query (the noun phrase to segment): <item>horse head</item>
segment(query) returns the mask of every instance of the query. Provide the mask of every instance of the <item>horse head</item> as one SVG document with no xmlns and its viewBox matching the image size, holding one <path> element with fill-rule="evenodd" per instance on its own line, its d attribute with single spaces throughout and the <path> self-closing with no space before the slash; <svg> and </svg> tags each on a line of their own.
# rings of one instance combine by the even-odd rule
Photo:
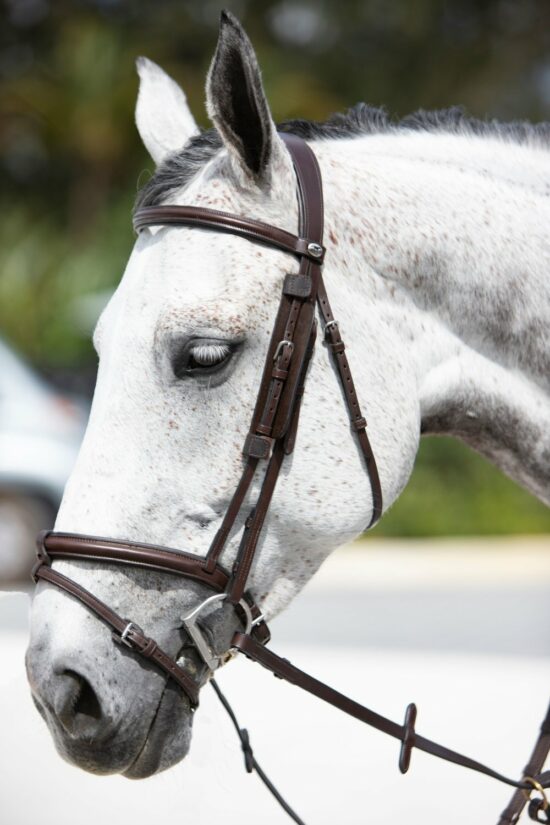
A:
<svg viewBox="0 0 550 825">
<path fill-rule="evenodd" d="M 122 280 L 97 324 L 94 340 L 100 361 L 89 425 L 58 515 L 56 530 L 161 545 L 204 557 L 219 527 L 243 468 L 242 446 L 247 434 L 283 281 L 295 262 L 284 252 L 233 235 L 186 227 L 151 227 L 139 234 Z M 298 222 L 296 180 L 291 158 L 270 114 L 255 55 L 245 32 L 230 14 L 223 13 L 217 47 L 207 79 L 207 107 L 215 129 L 200 134 L 181 89 L 160 68 L 144 58 L 138 61 L 140 85 L 136 116 L 139 131 L 157 170 L 139 195 L 138 205 L 189 204 L 253 217 L 295 233 Z M 27 668 L 35 704 L 49 726 L 61 756 L 90 771 L 139 778 L 171 766 L 188 753 L 193 710 L 186 695 L 162 673 L 113 643 L 110 631 L 78 601 L 42 581 L 34 599 Z M 289 603 L 333 549 L 363 532 L 375 505 L 359 449 L 351 437 L 342 396 L 325 348 L 318 344 L 310 363 L 295 451 L 284 464 L 248 584 L 268 620 Z M 420 409 L 409 355 L 398 342 L 403 327 L 375 309 L 389 300 L 389 288 L 368 278 L 358 285 L 352 275 L 367 268 L 361 248 L 339 233 L 343 211 L 354 210 L 355 191 L 340 179 L 342 164 L 324 153 L 322 141 L 316 148 L 325 184 L 327 239 L 325 278 L 350 347 L 350 359 L 365 405 L 387 508 L 404 487 L 414 462 L 420 431 Z M 74 560 L 55 561 L 53 566 L 145 629 L 172 657 L 185 656 L 199 683 L 209 676 L 182 629 L 182 617 L 212 593 L 203 584 L 160 571 Z M 224 651 L 239 621 L 230 605 L 221 603 L 205 623 L 213 647 Z M 220 560 L 230 571 L 239 543 L 244 517 L 239 517 Z M 252 485 L 251 496 L 261 483 L 261 472 Z"/>
</svg>

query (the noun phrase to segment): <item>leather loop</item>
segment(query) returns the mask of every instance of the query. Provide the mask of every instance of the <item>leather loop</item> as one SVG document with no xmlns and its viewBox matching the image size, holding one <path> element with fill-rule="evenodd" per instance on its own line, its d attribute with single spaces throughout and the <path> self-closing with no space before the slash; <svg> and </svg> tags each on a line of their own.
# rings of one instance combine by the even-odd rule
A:
<svg viewBox="0 0 550 825">
<path fill-rule="evenodd" d="M 45 563 L 51 564 L 51 560 L 47 552 L 45 544 L 47 538 L 52 531 L 50 530 L 43 530 L 38 533 L 36 538 L 36 542 L 37 554 L 39 558 L 43 558 Z"/>
<path fill-rule="evenodd" d="M 144 657 L 148 658 L 152 658 L 157 650 L 158 646 L 156 642 L 151 638 L 149 638 L 144 648 L 140 652 Z"/>
<path fill-rule="evenodd" d="M 408 770 L 410 766 L 411 753 L 415 743 L 415 725 L 417 714 L 416 704 L 412 703 L 407 706 L 404 723 L 404 732 L 399 759 L 399 768 L 401 773 L 405 774 Z"/>
<path fill-rule="evenodd" d="M 241 737 L 241 744 L 244 757 L 245 761 L 245 768 L 248 773 L 252 773 L 254 768 L 254 757 L 250 741 L 249 735 L 247 729 L 242 728 L 240 731 Z"/>
<path fill-rule="evenodd" d="M 311 276 L 293 273 L 289 273 L 285 277 L 283 288 L 283 294 L 290 297 L 295 297 L 304 299 L 310 297 L 312 286 Z"/>
<path fill-rule="evenodd" d="M 257 432 L 266 436 L 270 436 L 272 430 L 271 426 L 265 425 L 261 423 L 257 423 L 256 428 Z"/>
<path fill-rule="evenodd" d="M 254 457 L 260 459 L 267 459 L 270 455 L 273 439 L 265 436 L 249 433 L 245 441 L 243 449 L 243 453 L 248 456 Z"/>
<path fill-rule="evenodd" d="M 273 378 L 284 381 L 288 378 L 289 371 L 285 369 L 281 369 L 274 367 L 271 374 Z"/>
</svg>

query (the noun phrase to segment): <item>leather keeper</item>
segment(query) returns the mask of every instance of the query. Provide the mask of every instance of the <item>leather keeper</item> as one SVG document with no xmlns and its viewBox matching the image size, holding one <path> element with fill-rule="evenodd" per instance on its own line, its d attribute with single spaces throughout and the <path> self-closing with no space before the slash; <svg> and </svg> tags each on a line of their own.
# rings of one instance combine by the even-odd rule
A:
<svg viewBox="0 0 550 825">
<path fill-rule="evenodd" d="M 272 428 L 269 426 L 258 423 L 256 426 L 256 432 L 261 435 L 267 436 L 270 437 Z"/>
<path fill-rule="evenodd" d="M 245 440 L 243 452 L 246 456 L 262 459 L 267 459 L 270 454 L 272 442 L 271 438 L 265 436 L 249 433 Z"/>
<path fill-rule="evenodd" d="M 356 431 L 359 431 L 367 428 L 367 421 L 363 416 L 352 421 L 351 424 L 352 428 Z"/>
<path fill-rule="evenodd" d="M 406 773 L 409 769 L 412 750 L 415 742 L 415 725 L 417 714 L 417 709 L 415 703 L 410 703 L 407 708 L 404 723 L 404 732 L 399 759 L 399 768 L 401 773 Z"/>
<path fill-rule="evenodd" d="M 345 343 L 343 341 L 339 341 L 335 343 L 328 342 L 328 345 L 333 353 L 335 354 L 339 354 L 345 351 L 346 347 Z"/>
<path fill-rule="evenodd" d="M 284 381 L 288 376 L 288 370 L 278 368 L 274 367 L 271 374 L 273 378 Z"/>
<path fill-rule="evenodd" d="M 151 658 L 154 654 L 158 647 L 157 643 L 151 638 L 148 638 L 146 645 L 140 650 L 141 655 L 147 658 Z"/>
<path fill-rule="evenodd" d="M 261 620 L 262 621 L 257 622 L 252 629 L 251 634 L 256 641 L 263 645 L 268 644 L 271 638 L 271 634 L 268 626 L 265 621 Z"/>
<path fill-rule="evenodd" d="M 289 297 L 306 298 L 310 297 L 312 283 L 311 278 L 307 275 L 294 273 L 290 273 L 285 276 L 283 287 L 283 293 Z"/>
</svg>

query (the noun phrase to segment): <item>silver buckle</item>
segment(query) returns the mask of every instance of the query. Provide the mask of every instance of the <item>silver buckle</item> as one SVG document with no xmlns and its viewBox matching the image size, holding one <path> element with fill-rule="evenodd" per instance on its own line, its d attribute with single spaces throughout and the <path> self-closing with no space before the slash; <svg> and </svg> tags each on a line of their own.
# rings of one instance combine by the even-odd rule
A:
<svg viewBox="0 0 550 825">
<path fill-rule="evenodd" d="M 143 632 L 139 626 L 133 622 L 130 621 L 125 627 L 120 635 L 120 636 L 113 634 L 116 641 L 125 645 L 131 649 L 135 646 L 132 643 L 128 638 L 128 636 L 132 629 L 139 633 Z"/>
<path fill-rule="evenodd" d="M 220 665 L 226 654 L 219 656 L 213 653 L 209 645 L 203 632 L 197 623 L 200 615 L 204 609 L 218 602 L 224 601 L 227 597 L 227 593 L 216 594 L 208 598 L 191 611 L 187 616 L 182 617 L 183 626 L 191 638 L 201 657 L 210 670 L 213 671 Z M 246 624 L 244 633 L 248 635 L 251 631 L 259 622 L 263 621 L 263 614 L 253 619 L 250 607 L 244 599 L 240 599 L 239 605 L 245 614 Z"/>
<path fill-rule="evenodd" d="M 328 321 L 324 328 L 325 335 L 329 329 L 334 326 L 334 327 L 338 327 L 338 321 L 334 320 Z"/>
<path fill-rule="evenodd" d="M 276 361 L 280 354 L 280 353 L 284 346 L 289 346 L 292 352 L 294 348 L 294 344 L 291 340 L 283 339 L 278 344 L 273 357 L 273 361 Z"/>
</svg>

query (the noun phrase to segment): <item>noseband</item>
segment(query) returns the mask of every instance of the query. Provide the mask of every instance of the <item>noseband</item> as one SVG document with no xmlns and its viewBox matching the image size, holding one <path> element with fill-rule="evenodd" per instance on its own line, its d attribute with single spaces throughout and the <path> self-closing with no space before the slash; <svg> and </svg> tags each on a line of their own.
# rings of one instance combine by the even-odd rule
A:
<svg viewBox="0 0 550 825">
<path fill-rule="evenodd" d="M 142 208 L 133 217 L 136 232 L 155 225 L 189 226 L 233 234 L 293 255 L 300 262 L 297 270 L 286 275 L 249 430 L 243 448 L 244 464 L 242 474 L 220 526 L 205 557 L 148 544 L 58 532 L 43 532 L 38 539 L 38 560 L 33 570 L 33 579 L 47 581 L 78 599 L 113 631 L 113 640 L 154 663 L 182 688 L 193 710 L 198 705 L 199 683 L 135 623 L 122 617 L 76 582 L 53 569 L 52 560 L 79 559 L 150 568 L 171 573 L 205 584 L 214 593 L 183 619 L 183 627 L 211 674 L 230 652 L 220 656 L 213 651 L 199 623 L 202 614 L 217 602 L 226 601 L 233 606 L 243 627 L 232 639 L 231 651 L 239 651 L 277 675 L 401 742 L 399 765 L 401 772 L 407 772 L 413 747 L 459 765 L 486 774 L 517 789 L 499 824 L 516 823 L 529 795 L 536 790 L 540 795 L 530 801 L 529 814 L 538 822 L 550 822 L 544 789 L 550 787 L 550 772 L 540 773 L 550 746 L 550 707 L 522 781 L 511 780 L 478 762 L 418 735 L 415 730 L 416 706 L 409 705 L 403 725 L 393 722 L 316 680 L 265 647 L 271 636 L 260 610 L 247 586 L 259 539 L 284 459 L 294 450 L 302 395 L 317 333 L 316 304 L 323 324 L 324 338 L 338 374 L 351 425 L 365 465 L 372 491 L 372 513 L 367 529 L 379 519 L 382 512 L 382 490 L 376 463 L 366 430 L 368 425 L 361 411 L 338 322 L 334 318 L 321 273 L 325 252 L 323 244 L 323 197 L 320 171 L 313 151 L 302 139 L 290 134 L 280 134 L 293 160 L 298 186 L 299 230 L 298 236 L 259 221 L 211 209 L 191 206 L 161 206 Z M 229 571 L 219 561 L 259 466 L 265 467 L 260 493 L 247 516 L 237 556 Z M 301 821 L 275 791 L 253 758 L 246 733 L 239 729 L 231 708 L 227 707 L 241 738 L 248 770 L 256 769 L 296 823 Z"/>
</svg>

